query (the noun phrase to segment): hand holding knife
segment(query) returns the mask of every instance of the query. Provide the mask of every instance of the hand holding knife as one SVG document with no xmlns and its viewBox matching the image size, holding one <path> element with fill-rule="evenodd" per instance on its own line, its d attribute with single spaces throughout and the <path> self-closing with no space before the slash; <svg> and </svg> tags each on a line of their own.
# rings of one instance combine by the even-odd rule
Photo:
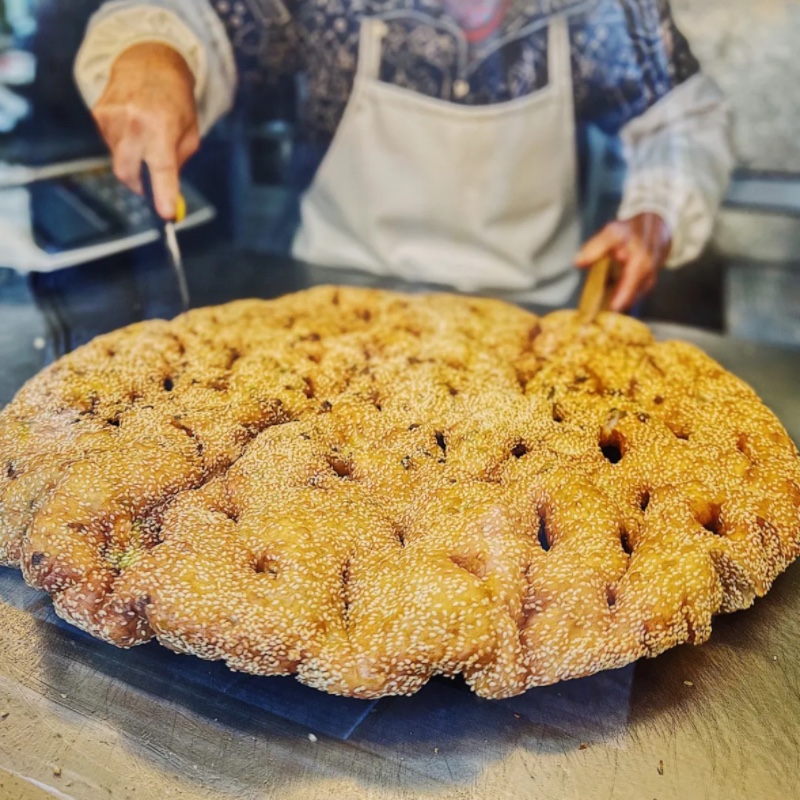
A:
<svg viewBox="0 0 800 800">
<path fill-rule="evenodd" d="M 152 181 L 149 169 L 146 163 L 142 161 L 141 179 L 145 197 L 165 245 L 171 266 L 177 279 L 183 310 L 188 310 L 190 306 L 190 297 L 184 268 L 175 228 L 175 223 L 183 220 L 186 215 L 186 204 L 184 198 L 180 195 L 178 196 L 175 220 L 164 220 L 159 214 L 156 207 Z"/>
</svg>

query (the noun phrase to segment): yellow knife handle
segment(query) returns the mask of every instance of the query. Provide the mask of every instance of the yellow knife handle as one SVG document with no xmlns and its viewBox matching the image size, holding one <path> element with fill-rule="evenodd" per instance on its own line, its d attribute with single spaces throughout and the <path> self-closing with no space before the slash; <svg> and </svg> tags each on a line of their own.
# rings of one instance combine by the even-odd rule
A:
<svg viewBox="0 0 800 800">
<path fill-rule="evenodd" d="M 187 212 L 187 208 L 185 199 L 182 194 L 179 194 L 176 203 L 175 222 L 178 223 L 182 222 L 186 218 Z"/>
</svg>

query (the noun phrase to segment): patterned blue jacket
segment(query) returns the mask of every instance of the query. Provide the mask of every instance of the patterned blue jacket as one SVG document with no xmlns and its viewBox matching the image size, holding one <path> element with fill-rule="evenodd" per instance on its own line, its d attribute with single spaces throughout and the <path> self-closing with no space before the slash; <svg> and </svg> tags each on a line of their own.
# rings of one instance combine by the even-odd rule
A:
<svg viewBox="0 0 800 800">
<path fill-rule="evenodd" d="M 353 86 L 360 17 L 378 15 L 389 21 L 389 34 L 385 40 L 382 79 L 436 98 L 469 104 L 491 104 L 526 95 L 547 84 L 547 29 L 541 23 L 554 13 L 570 12 L 576 116 L 580 121 L 593 123 L 613 134 L 699 70 L 689 46 L 675 25 L 667 0 L 542 0 L 512 3 L 499 25 L 480 42 L 469 42 L 439 1 L 427 0 L 312 0 L 281 3 L 268 0 L 212 0 L 233 45 L 240 77 L 249 85 L 289 72 L 302 72 L 308 79 L 305 133 L 310 136 L 330 136 L 336 128 Z M 460 98 L 454 95 L 455 76 L 463 71 L 469 82 L 469 93 Z"/>
</svg>

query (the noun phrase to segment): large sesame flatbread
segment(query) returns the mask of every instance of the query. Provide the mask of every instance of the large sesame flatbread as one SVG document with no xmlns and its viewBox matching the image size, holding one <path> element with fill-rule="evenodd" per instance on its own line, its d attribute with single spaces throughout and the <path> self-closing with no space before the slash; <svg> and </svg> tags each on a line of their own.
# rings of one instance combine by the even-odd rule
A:
<svg viewBox="0 0 800 800">
<path fill-rule="evenodd" d="M 782 426 L 749 387 L 688 343 L 656 344 L 644 324 L 609 313 L 587 328 L 569 311 L 540 318 L 501 302 L 443 295 L 415 296 L 327 286 L 270 302 L 252 300 L 190 312 L 170 322 L 150 321 L 103 336 L 60 360 L 29 382 L 0 416 L 0 561 L 21 567 L 27 582 L 50 593 L 58 613 L 74 625 L 124 648 L 156 638 L 168 647 L 262 675 L 288 674 L 327 692 L 366 698 L 417 691 L 434 674 L 463 675 L 477 694 L 492 698 L 622 665 L 682 643 L 707 640 L 714 614 L 749 607 L 798 554 L 800 539 L 800 457 Z"/>
</svg>

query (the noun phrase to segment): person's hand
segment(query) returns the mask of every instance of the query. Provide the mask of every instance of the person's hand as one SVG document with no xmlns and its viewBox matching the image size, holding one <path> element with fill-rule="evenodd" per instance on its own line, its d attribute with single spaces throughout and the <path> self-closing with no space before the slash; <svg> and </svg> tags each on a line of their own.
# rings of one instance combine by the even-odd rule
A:
<svg viewBox="0 0 800 800">
<path fill-rule="evenodd" d="M 185 162 L 199 147 L 199 130 L 194 95 L 194 76 L 182 56 L 170 47 L 157 43 L 144 43 L 132 47 L 121 54 L 114 63 L 107 87 L 92 111 L 100 131 L 112 152 L 114 175 L 138 194 L 142 194 L 141 167 L 143 161 L 147 163 L 151 174 L 156 207 L 160 215 L 167 219 L 174 218 L 179 194 L 179 170 Z"/>
<path fill-rule="evenodd" d="M 628 310 L 637 300 L 650 292 L 656 284 L 659 272 L 668 259 L 672 244 L 672 236 L 668 225 L 659 215 L 652 213 L 643 213 L 626 220 L 616 221 L 608 225 L 586 243 L 576 258 L 576 265 L 580 268 L 587 268 L 603 257 L 610 256 L 621 266 L 621 275 L 611 300 L 610 310 L 620 312 Z"/>
</svg>

